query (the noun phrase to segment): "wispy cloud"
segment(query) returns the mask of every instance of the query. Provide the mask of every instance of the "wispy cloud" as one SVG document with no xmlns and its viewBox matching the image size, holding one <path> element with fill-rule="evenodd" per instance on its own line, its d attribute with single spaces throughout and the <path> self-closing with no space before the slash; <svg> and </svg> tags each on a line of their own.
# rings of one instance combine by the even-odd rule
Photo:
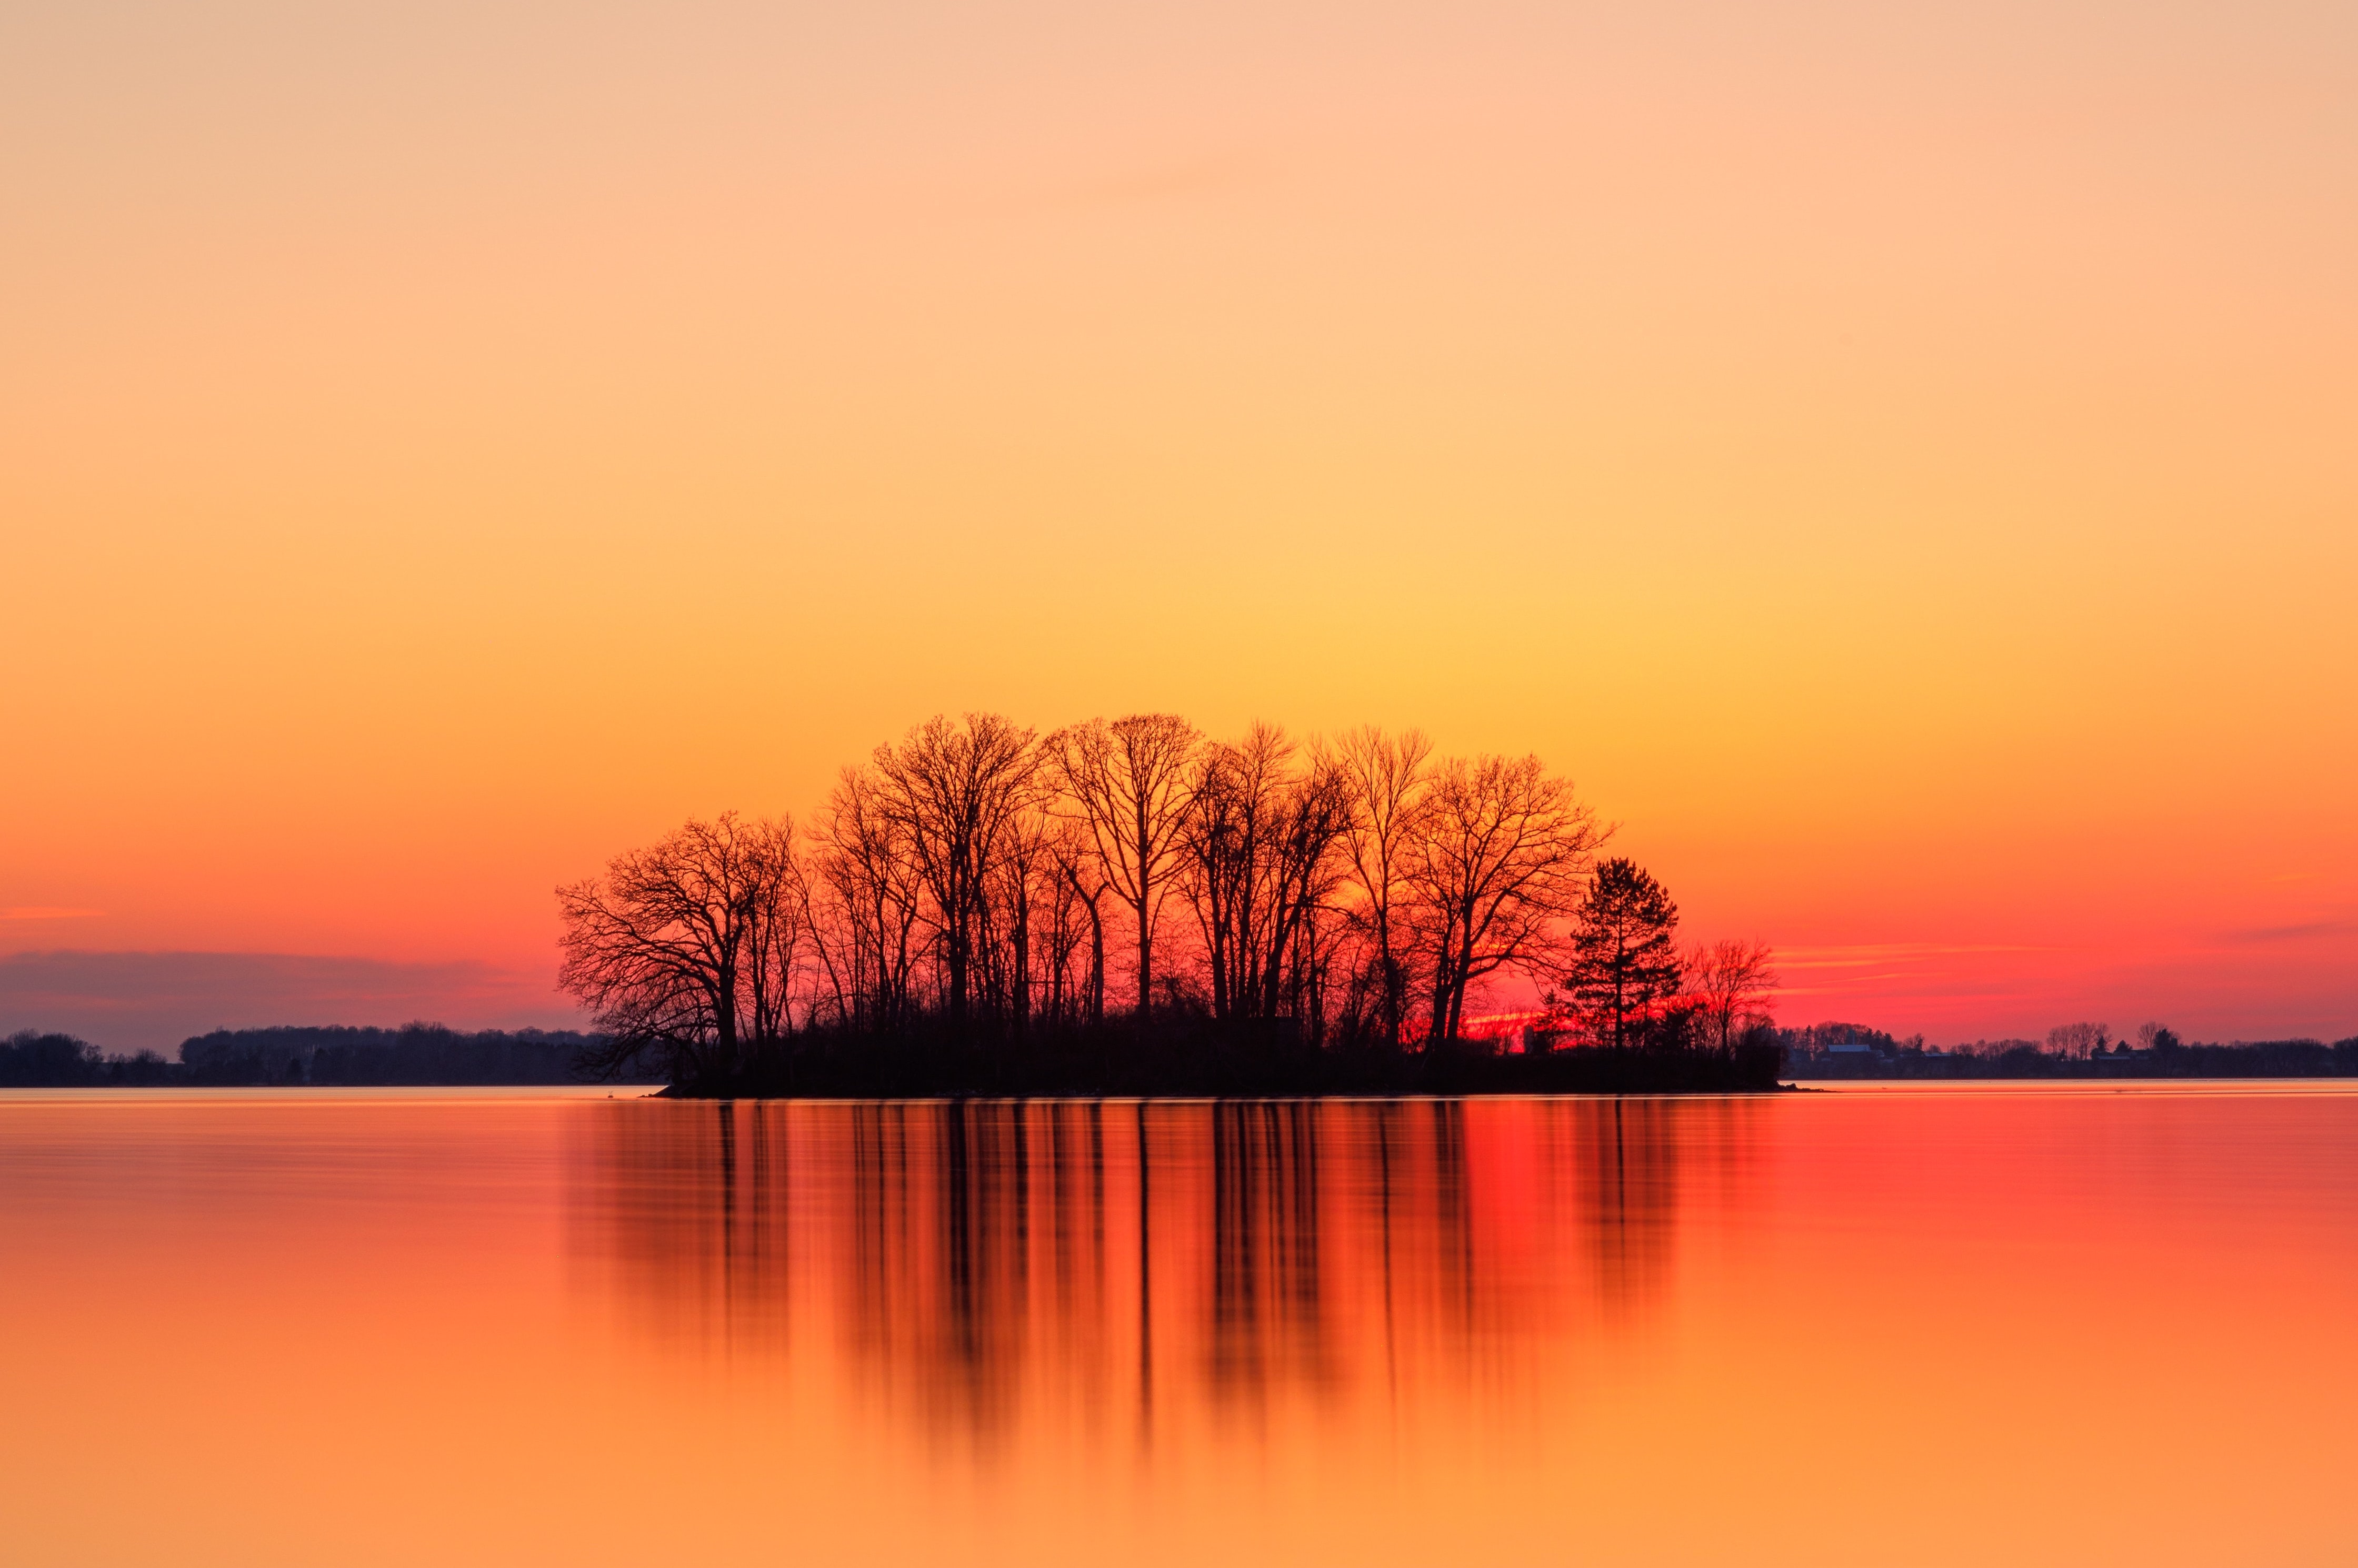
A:
<svg viewBox="0 0 2358 1568">
<path fill-rule="evenodd" d="M 2226 941 L 2238 944 L 2263 944 L 2292 942 L 2354 934 L 2358 934 L 2358 920 L 2347 918 L 2329 918 L 2288 925 L 2233 930 L 2223 934 Z"/>
<path fill-rule="evenodd" d="M 549 971 L 520 972 L 478 962 L 404 963 L 358 957 L 257 953 L 49 951 L 0 956 L 0 1034 L 24 1028 L 63 1031 L 118 1052 L 149 1047 L 170 1054 L 187 1037 L 217 1028 L 295 1024 L 395 1024 L 423 1018 L 463 1027 L 568 1026 L 579 1022 L 571 1003 L 554 992 Z"/>
<path fill-rule="evenodd" d="M 1900 943 L 1791 947 L 1778 949 L 1776 962 L 1779 969 L 1866 968 L 1931 958 L 2052 950 L 2031 945 L 1952 945 Z"/>
</svg>

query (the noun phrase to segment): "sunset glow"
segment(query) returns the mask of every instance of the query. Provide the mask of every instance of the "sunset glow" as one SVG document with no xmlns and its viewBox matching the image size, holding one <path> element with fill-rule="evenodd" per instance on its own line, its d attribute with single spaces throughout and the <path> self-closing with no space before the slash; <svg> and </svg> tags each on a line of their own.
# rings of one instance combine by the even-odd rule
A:
<svg viewBox="0 0 2358 1568">
<path fill-rule="evenodd" d="M 1844 1019 L 1946 1041 L 2155 1019 L 2202 1039 L 2358 1033 L 2358 31 L 2333 7 L 1392 6 L 1017 4 L 980 7 L 14 5 L 0 31 L 0 575 L 8 615 L 0 706 L 0 1026 L 67 1027 L 112 1049 L 160 1048 L 214 1022 L 562 1023 L 552 892 L 693 816 L 812 811 L 843 766 L 934 712 L 1001 711 L 1030 726 L 1167 709 L 1224 737 L 1267 718 L 1301 735 L 1421 725 L 1446 753 L 1537 752 L 1678 897 L 1689 935 L 1772 943 L 1787 1023 Z"/>
</svg>

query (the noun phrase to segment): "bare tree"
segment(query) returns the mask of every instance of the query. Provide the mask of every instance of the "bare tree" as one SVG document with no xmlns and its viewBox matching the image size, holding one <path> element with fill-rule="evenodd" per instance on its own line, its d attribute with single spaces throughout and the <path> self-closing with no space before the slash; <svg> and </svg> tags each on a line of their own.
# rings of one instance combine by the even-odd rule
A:
<svg viewBox="0 0 2358 1568">
<path fill-rule="evenodd" d="M 986 913 L 987 880 L 1017 816 L 1032 803 L 1031 786 L 1039 768 L 1032 732 L 996 714 L 968 714 L 961 726 L 940 715 L 912 730 L 901 746 L 879 746 L 873 760 L 884 809 L 902 835 L 927 892 L 946 979 L 947 1018 L 954 1034 L 966 1029 L 979 929 Z"/>
<path fill-rule="evenodd" d="M 1314 753 L 1305 771 L 1292 767 L 1295 749 L 1277 727 L 1257 723 L 1239 742 L 1214 744 L 1201 754 L 1191 788 L 1192 807 L 1182 824 L 1183 888 L 1205 943 L 1216 1019 L 1278 1017 L 1295 1011 L 1315 949 L 1306 944 L 1312 914 L 1327 900 L 1334 880 L 1336 848 L 1350 823 L 1352 795 L 1344 773 L 1324 753 Z"/>
<path fill-rule="evenodd" d="M 1075 942 L 1067 940 L 1073 894 L 1064 884 L 1057 865 L 1057 839 L 1067 825 L 1048 815 L 1035 769 L 1022 802 L 1004 828 L 987 875 L 987 898 L 982 908 L 983 950 L 989 960 L 990 1005 L 1019 1040 L 1029 1029 L 1035 1012 L 1035 992 L 1044 978 L 1047 979 L 1052 1011 L 1062 999 L 1062 976 L 1056 966 L 1068 961 Z M 1043 957 L 1050 974 L 1041 975 Z"/>
<path fill-rule="evenodd" d="M 673 1078 L 724 1083 L 738 1070 L 749 1050 L 773 1045 L 789 1028 L 787 992 L 806 930 L 790 822 L 747 821 L 730 812 L 711 822 L 692 821 L 651 847 L 618 855 L 602 876 L 557 890 L 562 921 L 560 985 L 590 1009 L 610 1043 L 589 1065 L 609 1076 L 649 1053 L 662 1055 Z"/>
<path fill-rule="evenodd" d="M 1698 1016 L 1714 1045 L 1725 1053 L 1744 1030 L 1770 1017 L 1767 1000 L 1780 982 L 1771 968 L 1773 954 L 1767 943 L 1741 939 L 1724 939 L 1693 948 L 1685 963 L 1685 985 L 1698 1004 Z"/>
<path fill-rule="evenodd" d="M 1217 742 L 1201 751 L 1188 790 L 1188 807 L 1179 827 L 1178 885 L 1195 915 L 1205 946 L 1213 1017 L 1225 1022 L 1240 1011 L 1236 993 L 1248 985 L 1238 970 L 1249 966 L 1258 907 L 1256 885 L 1269 817 L 1275 813 L 1279 774 L 1290 748 L 1269 728 L 1257 725 L 1240 746 Z"/>
<path fill-rule="evenodd" d="M 752 914 L 743 963 L 753 1041 L 765 1044 L 784 1039 L 794 1028 L 794 1003 L 815 945 L 810 888 L 793 819 L 784 816 L 751 825 L 747 832 L 763 870 L 752 891 Z"/>
<path fill-rule="evenodd" d="M 1419 816 L 1409 880 L 1417 895 L 1433 975 L 1429 1040 L 1438 1044 L 1458 1038 L 1469 987 L 1494 971 L 1532 961 L 1552 927 L 1577 896 L 1593 852 L 1606 836 L 1591 809 L 1575 801 L 1569 784 L 1547 775 L 1537 757 L 1485 757 L 1444 762 L 1433 773 L 1429 808 Z"/>
<path fill-rule="evenodd" d="M 880 781 L 871 771 L 846 767 L 828 803 L 817 864 L 815 937 L 817 959 L 838 1023 L 856 1031 L 883 1033 L 903 1027 L 909 1020 L 922 889 L 903 830 L 885 804 Z"/>
<path fill-rule="evenodd" d="M 1080 882 L 1067 872 L 1084 852 L 1079 824 L 1042 812 L 1035 818 L 1040 829 L 1035 890 L 1029 897 L 1035 934 L 1031 942 L 1038 953 L 1037 978 L 1041 1015 L 1053 1024 L 1066 1024 L 1075 1021 L 1087 989 L 1085 977 L 1075 974 L 1088 939 L 1089 913 Z"/>
<path fill-rule="evenodd" d="M 1154 940 L 1171 864 L 1189 805 L 1190 767 L 1200 732 L 1175 715 L 1142 713 L 1108 722 L 1098 719 L 1061 731 L 1049 741 L 1061 785 L 1087 827 L 1102 878 L 1133 913 L 1137 944 L 1137 1007 L 1141 1013 L 1152 1008 Z"/>
<path fill-rule="evenodd" d="M 1384 1044 L 1396 1048 L 1401 1044 L 1412 977 L 1407 964 L 1412 929 L 1402 904 L 1414 899 L 1409 873 L 1429 795 L 1431 741 L 1413 728 L 1394 738 L 1369 725 L 1345 736 L 1337 748 L 1337 762 L 1357 799 L 1346 842 L 1359 902 L 1357 914 L 1372 945 L 1379 1024 Z"/>
<path fill-rule="evenodd" d="M 2075 1022 L 2058 1026 L 2049 1031 L 2047 1044 L 2060 1054 L 2070 1058 L 2083 1059 L 2106 1047 L 2111 1039 L 2108 1025 L 2098 1022 Z"/>
<path fill-rule="evenodd" d="M 1104 1012 L 1106 955 L 1102 900 L 1109 890 L 1084 825 L 1068 819 L 1062 823 L 1053 849 L 1053 868 L 1072 902 L 1058 906 L 1086 919 L 1089 955 L 1085 992 L 1088 1022 L 1094 1025 L 1102 1022 Z"/>
</svg>

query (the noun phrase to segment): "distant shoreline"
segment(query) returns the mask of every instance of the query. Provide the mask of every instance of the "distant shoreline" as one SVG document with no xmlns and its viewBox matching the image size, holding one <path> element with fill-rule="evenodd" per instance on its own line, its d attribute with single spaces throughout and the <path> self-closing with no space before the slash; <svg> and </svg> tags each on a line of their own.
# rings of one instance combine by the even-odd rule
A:
<svg viewBox="0 0 2358 1568">
<path fill-rule="evenodd" d="M 2087 1056 L 2070 1056 L 2027 1047 L 1991 1054 L 1920 1051 L 1835 1053 L 1787 1057 L 1784 1076 L 1799 1081 L 1833 1082 L 1848 1080 L 2076 1081 L 2260 1078 L 2358 1078 L 2358 1037 L 2330 1044 L 2311 1039 L 2232 1044 L 2182 1044 L 2147 1050 L 2125 1050 Z"/>
</svg>

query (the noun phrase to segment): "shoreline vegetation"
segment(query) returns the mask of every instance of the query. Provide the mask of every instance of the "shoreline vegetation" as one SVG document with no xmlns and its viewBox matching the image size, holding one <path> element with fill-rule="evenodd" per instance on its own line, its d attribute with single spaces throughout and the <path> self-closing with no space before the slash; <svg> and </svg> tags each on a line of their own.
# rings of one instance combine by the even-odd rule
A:
<svg viewBox="0 0 2358 1568">
<path fill-rule="evenodd" d="M 1681 946 L 1678 905 L 1643 866 L 1606 850 L 1617 831 L 1534 756 L 1438 757 L 1422 734 L 1365 729 L 1305 743 L 1264 722 L 1223 741 L 1171 713 L 1095 719 L 1044 734 L 995 713 L 930 719 L 841 773 L 824 806 L 806 819 L 721 814 L 614 857 L 603 874 L 559 889 L 561 984 L 609 1043 L 584 1062 L 591 1074 L 654 1070 L 677 1096 L 1076 1094 L 1224 1095 L 1775 1089 L 1768 948 L 1742 939 Z"/>
<path fill-rule="evenodd" d="M 1848 1080 L 2328 1079 L 2358 1076 L 2358 1039 L 2180 1044 L 2167 1030 L 2154 1045 L 2108 1044 L 2081 1054 L 2025 1040 L 1991 1042 L 1944 1049 L 1847 1023 L 1758 1031 L 1725 1055 L 1689 1045 L 1496 1050 L 1489 1042 L 1455 1051 L 1306 1050 L 1284 1040 L 1224 1041 L 1167 1021 L 1144 1035 L 1125 1019 L 1098 1033 L 1080 1032 L 1019 1057 L 962 1047 L 942 1037 L 882 1042 L 808 1031 L 786 1052 L 752 1065 L 733 1089 L 743 1098 L 1243 1098 L 1769 1092 L 1790 1084 Z M 707 1086 L 667 1086 L 652 1075 L 601 1076 L 593 1064 L 611 1054 L 611 1041 L 577 1031 L 462 1032 L 416 1022 L 399 1029 L 287 1026 L 208 1033 L 184 1042 L 177 1062 L 152 1051 L 113 1056 L 69 1034 L 27 1031 L 0 1039 L 0 1087 L 489 1087 L 607 1083 L 656 1087 L 671 1098 L 730 1098 Z"/>
</svg>

